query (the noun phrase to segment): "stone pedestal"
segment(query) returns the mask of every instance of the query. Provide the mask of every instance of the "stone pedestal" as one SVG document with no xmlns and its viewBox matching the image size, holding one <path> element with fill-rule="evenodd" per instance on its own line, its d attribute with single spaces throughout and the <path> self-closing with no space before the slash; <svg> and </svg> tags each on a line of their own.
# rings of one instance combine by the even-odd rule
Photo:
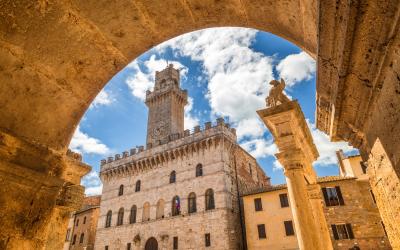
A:
<svg viewBox="0 0 400 250">
<path fill-rule="evenodd" d="M 2 188 L 0 192 L 0 223 L 2 227 L 0 231 L 0 249 L 61 249 L 64 241 L 68 219 L 68 213 L 79 208 L 82 202 L 84 188 L 79 185 L 80 178 L 89 171 L 90 167 L 80 162 L 79 155 L 69 152 L 68 155 L 52 151 L 47 148 L 32 144 L 5 133 L 0 133 L 0 180 Z"/>
<path fill-rule="evenodd" d="M 322 202 L 322 197 L 319 186 L 316 182 L 316 175 L 312 167 L 312 162 L 316 160 L 318 156 L 317 150 L 313 142 L 311 134 L 307 125 L 303 114 L 297 101 L 289 101 L 273 107 L 257 111 L 259 115 L 271 132 L 280 151 L 276 156 L 284 168 L 292 210 L 297 237 L 300 249 L 333 249 L 327 225 L 323 211 Z"/>
</svg>

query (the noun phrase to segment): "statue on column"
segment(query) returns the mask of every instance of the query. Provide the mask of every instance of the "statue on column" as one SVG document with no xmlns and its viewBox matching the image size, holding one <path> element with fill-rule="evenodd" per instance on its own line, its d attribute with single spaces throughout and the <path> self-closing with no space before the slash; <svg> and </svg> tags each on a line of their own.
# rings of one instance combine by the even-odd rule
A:
<svg viewBox="0 0 400 250">
<path fill-rule="evenodd" d="M 273 86 L 270 90 L 269 94 L 266 99 L 266 103 L 267 107 L 274 107 L 280 104 L 285 103 L 290 101 L 288 97 L 283 93 L 283 89 L 284 90 L 286 85 L 284 80 L 282 78 L 280 82 L 276 80 L 272 80 L 269 84 Z"/>
</svg>

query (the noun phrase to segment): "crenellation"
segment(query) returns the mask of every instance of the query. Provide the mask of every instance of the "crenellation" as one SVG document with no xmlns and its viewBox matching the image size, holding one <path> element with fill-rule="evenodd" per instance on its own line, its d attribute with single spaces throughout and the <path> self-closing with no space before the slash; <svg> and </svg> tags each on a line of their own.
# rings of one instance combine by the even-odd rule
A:
<svg viewBox="0 0 400 250">
<path fill-rule="evenodd" d="M 115 154 L 115 158 L 114 156 L 115 161 L 119 160 L 121 158 L 120 155 L 121 154 Z"/>
<path fill-rule="evenodd" d="M 206 123 L 205 121 L 204 126 L 206 130 L 211 128 L 212 127 L 212 123 L 209 121 L 207 122 Z"/>
<path fill-rule="evenodd" d="M 130 148 L 130 156 L 135 155 L 137 150 L 136 148 L 132 148 L 131 150 Z"/>
<path fill-rule="evenodd" d="M 110 156 L 110 157 L 107 158 L 107 163 L 109 163 L 113 162 L 114 158 Z"/>
<path fill-rule="evenodd" d="M 129 152 L 128 151 L 125 151 L 122 153 L 122 157 L 125 158 L 129 156 Z"/>
<path fill-rule="evenodd" d="M 199 125 L 197 126 L 195 126 L 194 129 L 194 133 L 197 133 L 201 131 L 201 129 Z"/>
</svg>

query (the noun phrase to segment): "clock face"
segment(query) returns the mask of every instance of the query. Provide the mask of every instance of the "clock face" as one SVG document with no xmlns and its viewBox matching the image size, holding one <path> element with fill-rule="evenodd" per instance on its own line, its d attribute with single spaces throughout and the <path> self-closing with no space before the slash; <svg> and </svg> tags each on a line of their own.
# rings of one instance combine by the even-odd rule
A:
<svg viewBox="0 0 400 250">
<path fill-rule="evenodd" d="M 158 123 L 155 127 L 152 132 L 152 136 L 154 139 L 159 138 L 165 135 L 166 129 L 166 127 L 165 122 L 162 121 Z"/>
</svg>

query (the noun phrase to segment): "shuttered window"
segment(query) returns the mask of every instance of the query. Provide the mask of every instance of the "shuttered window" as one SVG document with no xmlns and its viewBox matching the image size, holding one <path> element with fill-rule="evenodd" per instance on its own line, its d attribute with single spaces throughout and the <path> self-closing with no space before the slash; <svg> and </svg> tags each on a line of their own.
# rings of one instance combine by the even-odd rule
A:
<svg viewBox="0 0 400 250">
<path fill-rule="evenodd" d="M 334 238 L 335 240 L 350 239 L 354 239 L 354 236 L 351 224 L 349 223 L 345 224 L 332 224 L 331 226 L 333 233 Z"/>
<path fill-rule="evenodd" d="M 335 206 L 344 205 L 344 202 L 340 187 L 338 186 L 334 187 L 327 187 L 322 188 L 322 191 L 323 193 L 326 206 Z"/>
<path fill-rule="evenodd" d="M 266 237 L 266 235 L 265 224 L 259 224 L 258 226 L 257 224 L 258 230 L 259 239 L 265 239 Z"/>
<path fill-rule="evenodd" d="M 289 207 L 288 197 L 286 193 L 282 194 L 279 194 L 280 202 L 282 208 L 285 207 Z"/>
<path fill-rule="evenodd" d="M 292 221 L 284 221 L 285 230 L 286 234 L 286 236 L 290 236 L 294 235 L 294 232 L 293 225 Z"/>
<path fill-rule="evenodd" d="M 255 211 L 260 211 L 264 210 L 262 208 L 262 202 L 261 198 L 256 198 L 255 200 L 254 198 Z"/>
</svg>

